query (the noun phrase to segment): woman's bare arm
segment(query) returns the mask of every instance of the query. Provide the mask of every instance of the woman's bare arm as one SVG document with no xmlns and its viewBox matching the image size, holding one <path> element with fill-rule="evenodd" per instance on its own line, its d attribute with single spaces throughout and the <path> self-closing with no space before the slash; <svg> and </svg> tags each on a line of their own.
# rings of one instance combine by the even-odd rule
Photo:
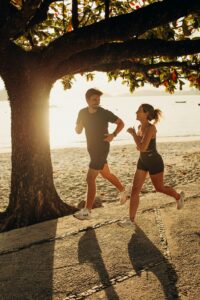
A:
<svg viewBox="0 0 200 300">
<path fill-rule="evenodd" d="M 136 132 L 134 128 L 130 128 L 126 131 L 128 132 L 132 135 L 138 150 L 142 152 L 146 151 L 150 142 L 150 141 L 156 133 L 156 129 L 154 125 L 152 125 L 148 127 L 143 137 L 141 138 Z"/>
</svg>

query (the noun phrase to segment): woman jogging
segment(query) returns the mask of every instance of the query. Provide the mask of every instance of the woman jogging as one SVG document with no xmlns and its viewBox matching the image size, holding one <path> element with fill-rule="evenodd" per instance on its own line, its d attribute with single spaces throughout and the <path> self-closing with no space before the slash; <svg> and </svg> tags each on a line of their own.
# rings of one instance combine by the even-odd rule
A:
<svg viewBox="0 0 200 300">
<path fill-rule="evenodd" d="M 136 145 L 136 147 L 140 154 L 137 164 L 137 169 L 134 176 L 133 183 L 130 200 L 130 209 L 129 213 L 130 217 L 129 225 L 134 223 L 137 210 L 139 203 L 139 195 L 147 175 L 149 173 L 152 182 L 156 190 L 157 191 L 163 193 L 172 197 L 176 200 L 177 205 L 177 209 L 181 209 L 184 205 L 184 192 L 178 193 L 170 186 L 166 186 L 163 181 L 164 173 L 164 165 L 163 160 L 161 156 L 157 151 L 156 146 L 156 132 L 157 132 L 155 124 L 159 121 L 162 113 L 159 109 L 154 109 L 152 105 L 148 104 L 142 104 L 139 108 L 136 113 L 136 118 L 140 123 L 137 134 L 134 128 L 128 128 L 127 132 L 128 131 L 132 136 Z"/>
</svg>

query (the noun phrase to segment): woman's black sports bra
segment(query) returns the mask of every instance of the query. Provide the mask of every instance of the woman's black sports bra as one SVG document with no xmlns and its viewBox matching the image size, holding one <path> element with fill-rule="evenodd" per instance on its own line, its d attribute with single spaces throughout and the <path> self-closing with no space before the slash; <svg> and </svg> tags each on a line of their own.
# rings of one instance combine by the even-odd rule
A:
<svg viewBox="0 0 200 300">
<path fill-rule="evenodd" d="M 156 145 L 156 137 L 155 137 L 151 139 L 148 146 L 147 150 L 144 152 L 157 152 Z"/>
<path fill-rule="evenodd" d="M 156 145 L 156 138 L 152 138 L 150 141 L 150 142 L 146 151 L 144 152 L 148 151 L 146 152 L 157 152 Z"/>
</svg>

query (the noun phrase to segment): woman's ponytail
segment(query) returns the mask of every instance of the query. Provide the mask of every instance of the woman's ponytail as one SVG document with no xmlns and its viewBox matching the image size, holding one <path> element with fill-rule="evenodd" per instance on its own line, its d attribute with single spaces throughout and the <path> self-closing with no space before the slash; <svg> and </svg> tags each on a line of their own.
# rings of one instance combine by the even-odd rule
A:
<svg viewBox="0 0 200 300">
<path fill-rule="evenodd" d="M 162 111 L 159 109 L 154 109 L 154 121 L 155 119 L 154 124 L 155 124 L 159 122 L 161 117 L 162 117 Z"/>
<path fill-rule="evenodd" d="M 152 105 L 148 104 L 142 104 L 143 111 L 146 113 L 147 111 L 148 115 L 147 117 L 149 121 L 150 121 L 154 120 L 154 124 L 155 124 L 160 121 L 160 119 L 162 115 L 162 111 L 159 109 L 154 109 L 154 107 Z"/>
</svg>

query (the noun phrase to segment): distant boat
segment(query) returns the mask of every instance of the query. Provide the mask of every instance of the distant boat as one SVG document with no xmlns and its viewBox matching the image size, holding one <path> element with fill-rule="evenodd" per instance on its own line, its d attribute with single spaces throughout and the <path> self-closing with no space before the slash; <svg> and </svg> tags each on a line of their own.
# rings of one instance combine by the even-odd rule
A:
<svg viewBox="0 0 200 300">
<path fill-rule="evenodd" d="M 49 106 L 52 108 L 59 108 L 59 106 L 57 105 L 52 104 L 52 105 Z"/>
<path fill-rule="evenodd" d="M 186 101 L 175 101 L 175 103 L 186 103 Z"/>
</svg>

